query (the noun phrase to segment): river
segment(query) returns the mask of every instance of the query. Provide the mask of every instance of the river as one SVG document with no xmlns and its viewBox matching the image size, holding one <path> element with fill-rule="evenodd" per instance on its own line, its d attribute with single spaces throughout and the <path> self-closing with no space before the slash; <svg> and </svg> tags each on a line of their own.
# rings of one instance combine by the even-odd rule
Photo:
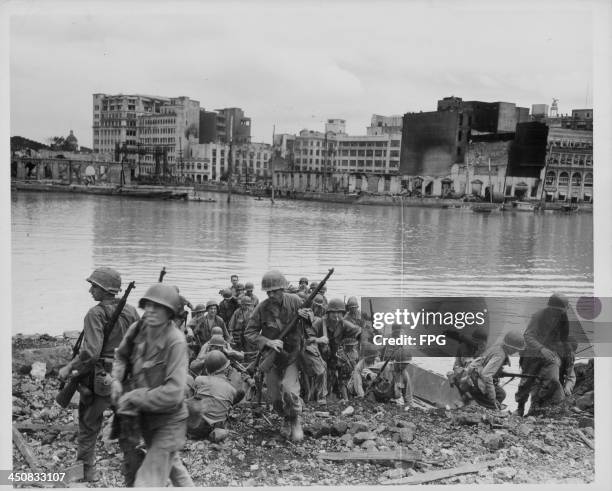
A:
<svg viewBox="0 0 612 491">
<path fill-rule="evenodd" d="M 231 204 L 226 203 L 227 195 L 210 193 L 217 202 L 170 202 L 99 196 L 52 193 L 14 192 L 12 196 L 12 333 L 48 333 L 53 335 L 82 327 L 83 315 L 93 303 L 85 279 L 96 266 L 109 265 L 121 271 L 125 283 L 135 279 L 137 287 L 130 300 L 133 304 L 156 279 L 162 265 L 168 270 L 165 282 L 180 285 L 181 293 L 195 304 L 219 298 L 218 290 L 230 284 L 230 274 L 238 273 L 241 282 L 252 281 L 260 298 L 259 282 L 265 270 L 281 269 L 295 286 L 302 275 L 312 281 L 322 278 L 331 266 L 336 270 L 328 284 L 328 297 L 422 295 L 548 296 L 554 290 L 574 296 L 593 293 L 593 218 L 591 214 L 476 213 L 463 209 L 406 208 L 292 201 L 259 201 L 247 196 L 232 196 Z"/>
</svg>

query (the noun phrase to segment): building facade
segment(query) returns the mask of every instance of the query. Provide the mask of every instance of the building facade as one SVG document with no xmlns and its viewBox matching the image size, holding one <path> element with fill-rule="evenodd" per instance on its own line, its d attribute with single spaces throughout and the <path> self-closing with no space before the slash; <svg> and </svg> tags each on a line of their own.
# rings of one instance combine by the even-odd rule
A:
<svg viewBox="0 0 612 491">
<path fill-rule="evenodd" d="M 114 153 L 117 160 L 133 164 L 137 174 L 169 173 L 175 174 L 177 164 L 188 150 L 190 136 L 199 135 L 199 102 L 186 97 L 171 98 L 141 95 L 119 95 L 93 94 L 93 149 L 95 153 Z"/>
<path fill-rule="evenodd" d="M 180 173 L 186 180 L 197 184 L 210 181 L 219 181 L 228 169 L 226 164 L 229 153 L 229 145 L 221 143 L 199 143 L 193 142 L 189 148 L 189 153 L 180 168 Z"/>
<path fill-rule="evenodd" d="M 593 197 L 593 138 L 592 131 L 563 128 L 551 128 L 548 135 L 548 150 L 544 181 L 544 200 L 549 201 L 556 201 L 578 203 L 583 202 L 592 203 Z"/>
<path fill-rule="evenodd" d="M 374 114 L 371 118 L 370 126 L 366 130 L 368 136 L 372 136 L 386 134 L 402 134 L 402 120 L 403 116 L 401 115 L 383 116 Z"/>
<path fill-rule="evenodd" d="M 271 180 L 270 163 L 273 154 L 272 145 L 265 143 L 254 143 L 237 144 L 233 146 L 234 156 L 233 160 L 234 174 L 238 176 L 239 182 L 250 184 L 260 180 Z"/>
<path fill-rule="evenodd" d="M 421 175 L 442 176 L 448 174 L 452 165 L 464 163 L 471 124 L 471 115 L 449 104 L 456 101 L 447 101 L 448 105 L 441 110 L 430 112 L 408 113 L 403 116 L 403 124 L 401 138 L 401 160 L 400 173 L 404 175 L 416 176 Z"/>
<path fill-rule="evenodd" d="M 295 170 L 321 172 L 367 172 L 381 174 L 397 174 L 399 170 L 401 139 L 401 134 L 386 134 L 367 136 L 350 136 L 344 133 L 320 132 L 309 130 L 302 130 L 295 140 L 294 149 Z"/>
</svg>

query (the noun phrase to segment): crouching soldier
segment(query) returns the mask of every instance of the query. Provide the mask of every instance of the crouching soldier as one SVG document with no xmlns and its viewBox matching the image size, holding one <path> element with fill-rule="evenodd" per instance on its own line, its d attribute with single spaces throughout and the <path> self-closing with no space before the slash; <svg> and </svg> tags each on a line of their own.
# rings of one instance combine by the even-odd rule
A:
<svg viewBox="0 0 612 491">
<path fill-rule="evenodd" d="M 221 351 L 229 359 L 235 361 L 241 361 L 245 358 L 243 352 L 232 349 L 229 342 L 226 341 L 223 337 L 220 328 L 216 327 L 212 330 L 213 334 L 209 341 L 203 345 L 197 357 L 190 365 L 190 370 L 196 374 L 200 375 L 204 368 L 206 359 L 209 353 L 215 351 Z"/>
<path fill-rule="evenodd" d="M 115 353 L 111 398 L 117 402 L 117 414 L 137 414 L 147 451 L 146 455 L 136 474 L 134 483 L 135 487 L 165 487 L 169 477 L 175 486 L 194 486 L 178 454 L 185 444 L 187 413 L 185 401 L 188 356 L 185 338 L 172 320 L 180 304 L 180 298 L 175 288 L 169 285 L 158 283 L 149 288 L 139 302 L 139 307 L 145 310 L 143 319 L 131 325 Z"/>
<path fill-rule="evenodd" d="M 190 438 L 205 438 L 216 428 L 222 428 L 226 422 L 229 411 L 233 405 L 237 404 L 245 395 L 244 391 L 234 387 L 228 378 L 228 371 L 231 367 L 229 360 L 222 351 L 210 351 L 206 357 L 204 367 L 206 375 L 196 377 L 194 387 L 195 395 L 187 401 L 189 416 L 187 423 L 187 433 Z"/>
<path fill-rule="evenodd" d="M 361 350 L 362 358 L 355 366 L 353 373 L 349 382 L 349 394 L 354 395 L 360 398 L 364 397 L 366 392 L 371 384 L 376 379 L 377 373 L 371 369 L 377 361 L 378 357 L 378 348 L 372 344 L 363 344 Z"/>
<path fill-rule="evenodd" d="M 564 354 L 564 345 L 567 341 L 569 330 L 569 322 L 567 314 L 568 304 L 567 298 L 560 294 L 554 294 L 549 298 L 547 307 L 536 312 L 531 318 L 524 335 L 526 346 L 525 352 L 521 355 L 520 366 L 524 372 L 538 376 L 538 379 L 522 379 L 515 396 L 518 406 L 517 413 L 522 416 L 527 400 L 531 394 L 531 412 L 536 412 L 544 406 L 559 403 L 564 397 L 564 391 L 559 380 L 561 364 L 561 358 Z"/>
<path fill-rule="evenodd" d="M 501 409 L 501 405 L 506 396 L 505 392 L 499 385 L 499 379 L 503 371 L 503 367 L 510 364 L 509 356 L 523 350 L 525 346 L 523 335 L 517 331 L 510 331 L 504 336 L 503 340 L 494 344 L 485 351 L 483 355 L 471 362 L 455 380 L 459 391 L 468 399 L 472 399 L 482 406 L 492 409 Z"/>
<path fill-rule="evenodd" d="M 392 382 L 394 399 L 392 401 L 401 406 L 406 404 L 409 406 L 413 406 L 413 390 L 410 376 L 407 365 L 412 361 L 412 357 L 407 349 L 397 349 L 393 354 L 393 361 L 390 363 L 391 367 L 391 373 L 390 378 Z"/>
</svg>

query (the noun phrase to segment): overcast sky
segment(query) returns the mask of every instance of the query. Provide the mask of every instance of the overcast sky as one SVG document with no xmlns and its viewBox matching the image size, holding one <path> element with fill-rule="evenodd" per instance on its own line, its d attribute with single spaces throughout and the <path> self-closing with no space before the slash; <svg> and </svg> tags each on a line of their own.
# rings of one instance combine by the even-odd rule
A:
<svg viewBox="0 0 612 491">
<path fill-rule="evenodd" d="M 185 95 L 197 100 L 204 109 L 240 106 L 252 120 L 252 140 L 270 142 L 274 124 L 278 132 L 296 133 L 304 128 L 322 130 L 325 118 L 346 118 L 349 134 L 363 134 L 373 113 L 386 115 L 435 110 L 438 98 L 453 95 L 472 100 L 513 102 L 528 107 L 535 103 L 551 104 L 553 97 L 558 98 L 561 113 L 593 105 L 592 18 L 587 6 L 578 2 L 487 3 L 471 2 L 338 2 L 331 5 L 312 1 L 285 3 L 246 2 L 193 4 L 183 3 L 111 3 L 103 10 L 77 3 L 41 5 L 10 17 L 10 59 L 11 135 L 20 135 L 44 142 L 53 135 L 66 135 L 73 129 L 81 145 L 92 146 L 92 93 L 134 93 L 167 96 Z"/>
</svg>

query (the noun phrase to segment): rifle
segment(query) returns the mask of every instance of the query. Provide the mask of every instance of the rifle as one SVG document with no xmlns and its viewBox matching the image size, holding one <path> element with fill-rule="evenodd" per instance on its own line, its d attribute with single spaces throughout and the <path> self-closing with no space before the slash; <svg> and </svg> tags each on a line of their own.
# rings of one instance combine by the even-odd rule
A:
<svg viewBox="0 0 612 491">
<path fill-rule="evenodd" d="M 276 358 L 277 352 L 269 347 L 264 346 L 258 355 L 259 363 L 258 367 L 261 371 L 266 372 L 271 368 Z M 300 308 L 310 308 L 316 296 L 320 291 L 334 271 L 331 267 L 325 277 L 304 301 Z M 281 340 L 293 331 L 301 316 L 296 315 L 280 332 L 276 338 Z"/>
<path fill-rule="evenodd" d="M 501 378 L 507 377 L 516 378 L 538 379 L 542 378 L 541 377 L 537 375 L 530 374 L 514 373 L 505 372 L 501 372 L 498 377 Z"/>
<path fill-rule="evenodd" d="M 166 274 L 166 272 L 165 265 L 160 272 L 158 279 L 158 282 L 163 282 L 163 279 Z"/>
<path fill-rule="evenodd" d="M 366 396 L 376 388 L 381 378 L 383 373 L 389 362 L 392 358 L 395 351 L 400 346 L 396 346 L 392 353 L 390 355 L 385 361 L 375 378 L 369 386 L 365 392 L 364 396 Z M 383 357 L 385 356 L 386 352 L 387 345 L 385 345 L 385 352 L 383 353 Z"/>
<path fill-rule="evenodd" d="M 62 381 L 55 399 L 62 408 L 66 408 L 69 404 L 80 383 L 90 374 L 90 371 L 84 374 L 75 373 L 66 381 Z M 122 312 L 126 304 L 128 296 L 133 288 L 135 288 L 135 282 L 131 281 L 124 294 L 117 305 L 104 329 L 104 343 L 112 331 Z M 78 355 L 84 334 L 83 330 L 73 348 L 73 359 Z M 82 359 L 83 362 L 89 362 L 91 358 L 87 357 Z"/>
</svg>

